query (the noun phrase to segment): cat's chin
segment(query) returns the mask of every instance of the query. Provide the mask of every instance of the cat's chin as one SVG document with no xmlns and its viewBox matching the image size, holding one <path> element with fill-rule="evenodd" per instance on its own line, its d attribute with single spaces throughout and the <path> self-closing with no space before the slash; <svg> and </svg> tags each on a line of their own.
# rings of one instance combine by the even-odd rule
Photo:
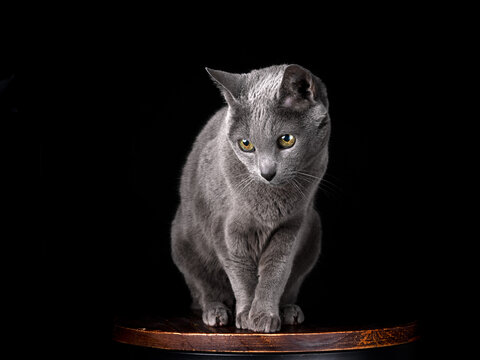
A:
<svg viewBox="0 0 480 360">
<path fill-rule="evenodd" d="M 287 182 L 283 181 L 276 181 L 275 179 L 271 181 L 268 181 L 262 177 L 259 177 L 259 182 L 260 182 L 265 185 L 271 186 L 277 188 L 279 188 L 284 186 L 288 183 Z"/>
</svg>

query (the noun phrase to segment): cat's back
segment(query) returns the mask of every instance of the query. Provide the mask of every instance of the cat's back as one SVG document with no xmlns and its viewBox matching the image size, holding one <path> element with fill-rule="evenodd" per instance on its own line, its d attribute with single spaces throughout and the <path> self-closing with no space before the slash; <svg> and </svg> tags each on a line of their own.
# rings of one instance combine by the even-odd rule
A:
<svg viewBox="0 0 480 360">
<path fill-rule="evenodd" d="M 218 162 L 216 158 L 220 132 L 227 112 L 227 107 L 225 106 L 214 114 L 200 132 L 196 139 L 188 157 L 182 173 L 180 193 L 181 192 L 182 202 L 186 198 L 191 198 L 190 193 L 198 191 L 198 185 L 202 183 L 201 179 L 205 180 Z"/>
<path fill-rule="evenodd" d="M 219 110 L 211 117 L 207 123 L 203 128 L 197 137 L 193 146 L 192 152 L 202 150 L 206 144 L 216 139 L 218 136 L 227 113 L 228 108 L 225 106 Z"/>
</svg>

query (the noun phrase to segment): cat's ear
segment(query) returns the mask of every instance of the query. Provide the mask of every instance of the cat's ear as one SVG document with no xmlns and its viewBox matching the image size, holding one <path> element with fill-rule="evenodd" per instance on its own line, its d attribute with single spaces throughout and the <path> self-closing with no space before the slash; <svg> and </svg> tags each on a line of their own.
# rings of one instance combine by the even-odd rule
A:
<svg viewBox="0 0 480 360">
<path fill-rule="evenodd" d="M 237 103 L 242 89 L 243 81 L 243 75 L 239 74 L 230 73 L 218 70 L 211 69 L 209 68 L 205 68 L 208 73 L 220 89 L 226 100 L 228 104 L 232 106 Z"/>
<path fill-rule="evenodd" d="M 279 93 L 279 98 L 281 106 L 292 108 L 296 110 L 304 110 L 312 106 L 322 104 L 328 111 L 328 100 L 325 86 L 322 81 L 308 70 L 298 65 L 293 64 L 286 67 L 284 73 Z"/>
</svg>

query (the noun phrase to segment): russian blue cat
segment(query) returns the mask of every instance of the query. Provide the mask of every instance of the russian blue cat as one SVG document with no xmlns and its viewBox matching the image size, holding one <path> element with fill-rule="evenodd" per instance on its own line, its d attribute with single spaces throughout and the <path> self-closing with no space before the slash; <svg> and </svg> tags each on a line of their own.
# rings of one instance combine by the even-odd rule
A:
<svg viewBox="0 0 480 360">
<path fill-rule="evenodd" d="M 280 330 L 282 324 L 298 324 L 304 322 L 304 314 L 296 302 L 301 284 L 316 263 L 321 249 L 321 221 L 314 207 L 315 193 L 327 167 L 330 126 L 326 88 L 320 79 L 299 65 L 280 65 L 252 71 L 247 74 L 235 74 L 206 68 L 208 72 L 221 91 L 227 104 L 211 118 L 197 137 L 183 169 L 180 187 L 181 201 L 171 228 L 173 260 L 184 276 L 193 298 L 192 308 L 201 309 L 204 323 L 211 326 L 224 326 L 235 318 L 236 327 L 257 332 L 275 332 Z"/>
</svg>

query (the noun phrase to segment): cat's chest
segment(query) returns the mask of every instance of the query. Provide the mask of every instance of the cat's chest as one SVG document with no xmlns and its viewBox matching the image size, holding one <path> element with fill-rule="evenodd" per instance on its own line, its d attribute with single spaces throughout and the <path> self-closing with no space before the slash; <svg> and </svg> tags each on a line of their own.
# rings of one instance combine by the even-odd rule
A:
<svg viewBox="0 0 480 360">
<path fill-rule="evenodd" d="M 241 212 L 249 215 L 259 222 L 264 224 L 271 225 L 279 223 L 302 210 L 306 206 L 305 201 L 300 200 L 297 194 L 288 188 L 282 189 L 278 189 L 260 186 L 252 186 L 248 191 L 237 198 L 236 205 Z"/>
</svg>

